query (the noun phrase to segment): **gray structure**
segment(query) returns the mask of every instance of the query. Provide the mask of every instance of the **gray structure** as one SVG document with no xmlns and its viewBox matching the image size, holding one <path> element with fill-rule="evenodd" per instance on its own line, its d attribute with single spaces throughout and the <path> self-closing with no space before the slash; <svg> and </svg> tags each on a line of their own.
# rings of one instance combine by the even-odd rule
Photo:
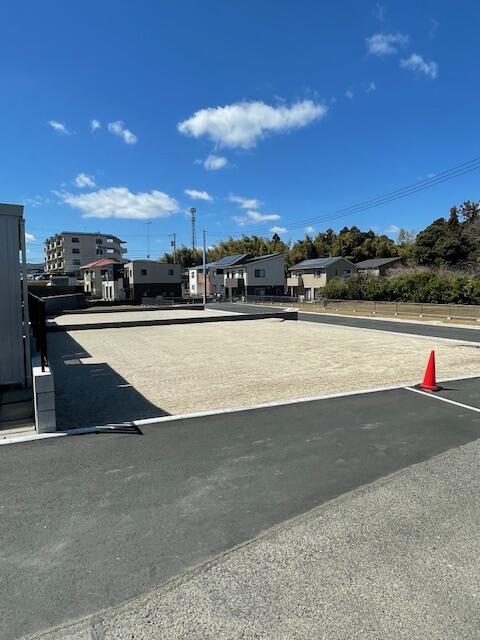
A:
<svg viewBox="0 0 480 640">
<path fill-rule="evenodd" d="M 181 281 L 181 265 L 177 264 L 163 263 L 152 260 L 134 260 L 124 265 L 123 287 L 126 300 L 131 300 L 138 303 L 143 298 L 147 297 L 180 298 L 182 294 Z"/>
<path fill-rule="evenodd" d="M 23 213 L 23 206 L 18 205 L 0 204 L 0 260 L 2 276 L 0 280 L 0 355 L 0 387 L 7 386 L 16 386 L 27 387 L 31 386 L 31 374 L 28 329 L 28 309 L 26 285 L 26 266 L 25 237 Z"/>
<path fill-rule="evenodd" d="M 319 296 L 321 290 L 329 280 L 336 277 L 347 278 L 356 273 L 357 269 L 353 263 L 342 257 L 331 257 L 327 258 L 318 258 L 303 261 L 289 268 L 290 276 L 287 280 L 287 285 L 291 296 L 300 296 L 307 300 L 312 300 Z"/>
<path fill-rule="evenodd" d="M 391 269 L 402 267 L 402 258 L 398 257 L 382 258 L 369 259 L 358 263 L 355 265 L 360 273 L 377 276 L 384 276 Z"/>
<path fill-rule="evenodd" d="M 122 255 L 127 251 L 122 245 L 126 243 L 115 236 L 98 233 L 88 233 L 64 231 L 47 239 L 44 246 L 45 254 L 45 273 L 50 274 L 80 276 L 81 266 L 103 258 L 107 258 L 122 261 Z"/>
</svg>

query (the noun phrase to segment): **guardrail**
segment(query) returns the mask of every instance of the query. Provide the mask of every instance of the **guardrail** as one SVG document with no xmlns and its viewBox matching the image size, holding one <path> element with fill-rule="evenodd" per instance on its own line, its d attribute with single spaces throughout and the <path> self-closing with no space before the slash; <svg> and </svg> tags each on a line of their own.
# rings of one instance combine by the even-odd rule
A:
<svg viewBox="0 0 480 640">
<path fill-rule="evenodd" d="M 480 305 L 445 304 L 437 303 L 421 303 L 377 301 L 322 299 L 311 301 L 301 300 L 292 297 L 248 296 L 241 301 L 265 304 L 271 304 L 280 303 L 318 310 L 352 313 L 369 313 L 373 315 L 412 316 L 453 319 L 460 319 L 480 321 Z"/>
<path fill-rule="evenodd" d="M 46 302 L 41 298 L 29 292 L 28 297 L 29 317 L 33 335 L 36 345 L 36 349 L 40 356 L 41 368 L 43 372 L 48 365 L 48 351 L 47 340 L 46 317 Z"/>
<path fill-rule="evenodd" d="M 367 313 L 398 316 L 403 315 L 451 319 L 466 319 L 480 321 L 480 306 L 476 305 L 465 305 L 433 303 L 387 302 L 389 301 L 360 301 L 338 300 L 325 300 L 317 304 L 322 305 L 325 310 L 348 311 L 355 313 Z"/>
</svg>

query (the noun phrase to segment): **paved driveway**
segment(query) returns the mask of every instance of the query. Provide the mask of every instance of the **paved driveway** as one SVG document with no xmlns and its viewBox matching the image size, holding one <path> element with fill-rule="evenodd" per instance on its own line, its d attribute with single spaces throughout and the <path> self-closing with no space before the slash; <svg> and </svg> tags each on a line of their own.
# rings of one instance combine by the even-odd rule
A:
<svg viewBox="0 0 480 640">
<path fill-rule="evenodd" d="M 407 390 L 398 390 L 308 402 L 186 420 L 159 423 L 143 428 L 143 435 L 119 434 L 63 437 L 59 439 L 0 447 L 1 487 L 0 610 L 3 640 L 9 640 L 90 614 L 133 597 L 168 580 L 282 522 L 364 484 L 478 438 L 480 434 L 480 413 Z M 461 403 L 474 402 L 479 406 L 478 379 L 451 383 L 443 396 Z"/>
</svg>

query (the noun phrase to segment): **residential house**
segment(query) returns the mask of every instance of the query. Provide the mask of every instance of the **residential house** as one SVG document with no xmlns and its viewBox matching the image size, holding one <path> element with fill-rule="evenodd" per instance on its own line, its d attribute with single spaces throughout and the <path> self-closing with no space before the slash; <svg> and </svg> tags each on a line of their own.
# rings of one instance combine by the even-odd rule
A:
<svg viewBox="0 0 480 640">
<path fill-rule="evenodd" d="M 215 262 L 207 263 L 206 268 L 207 275 L 206 282 L 206 295 L 218 295 L 229 297 L 248 295 L 266 296 L 271 295 L 279 296 L 285 294 L 285 255 L 280 252 L 263 256 L 253 257 L 249 254 L 238 254 L 224 257 Z M 189 289 L 192 296 L 203 295 L 204 290 L 203 275 L 203 265 L 189 268 Z"/>
<path fill-rule="evenodd" d="M 108 258 L 102 258 L 80 267 L 83 274 L 84 287 L 84 291 L 89 297 L 104 298 L 104 282 L 114 282 L 123 276 L 123 263 L 119 260 Z"/>
<path fill-rule="evenodd" d="M 389 270 L 398 268 L 402 266 L 402 258 L 398 257 L 393 257 L 389 258 L 378 258 L 370 259 L 357 263 L 356 266 L 360 274 L 361 273 L 376 276 L 385 276 Z"/>
<path fill-rule="evenodd" d="M 341 257 L 331 257 L 327 258 L 320 258 L 305 260 L 289 268 L 290 275 L 287 279 L 287 285 L 291 296 L 300 296 L 307 300 L 313 300 L 319 296 L 321 290 L 327 283 L 331 279 L 336 277 L 347 278 L 356 273 L 357 268 L 353 263 L 346 259 Z"/>
<path fill-rule="evenodd" d="M 143 297 L 150 297 L 179 298 L 182 296 L 182 270 L 180 264 L 162 263 L 152 260 L 135 260 L 129 262 L 124 265 L 123 276 L 123 287 L 125 294 L 125 299 L 139 303 Z"/>
<path fill-rule="evenodd" d="M 45 258 L 45 272 L 49 274 L 60 275 L 81 276 L 81 266 L 88 264 L 103 258 L 111 259 L 122 262 L 122 255 L 128 250 L 123 245 L 124 241 L 115 236 L 96 233 L 90 233 L 64 231 L 47 239 L 44 244 Z"/>
</svg>

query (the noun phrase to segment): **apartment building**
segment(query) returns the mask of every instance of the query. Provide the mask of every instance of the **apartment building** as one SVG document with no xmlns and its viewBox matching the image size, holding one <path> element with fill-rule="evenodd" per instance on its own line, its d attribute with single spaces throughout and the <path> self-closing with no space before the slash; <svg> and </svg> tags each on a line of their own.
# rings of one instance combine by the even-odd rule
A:
<svg viewBox="0 0 480 640">
<path fill-rule="evenodd" d="M 330 257 L 305 260 L 289 268 L 290 275 L 287 279 L 287 284 L 290 296 L 300 296 L 307 300 L 313 300 L 320 296 L 320 291 L 326 284 L 331 279 L 335 277 L 347 278 L 354 274 L 357 270 L 356 265 L 342 257 Z"/>
<path fill-rule="evenodd" d="M 44 244 L 45 258 L 45 273 L 55 275 L 70 275 L 78 277 L 81 273 L 81 266 L 86 265 L 102 258 L 111 259 L 122 261 L 122 256 L 127 250 L 122 245 L 126 243 L 116 236 L 97 233 L 89 233 L 64 231 L 47 239 Z"/>
<path fill-rule="evenodd" d="M 248 254 L 241 254 L 226 256 L 217 261 L 206 264 L 206 295 L 221 295 L 227 297 L 232 297 L 246 295 L 255 295 L 259 296 L 272 295 L 285 295 L 285 254 L 275 253 L 263 256 L 253 257 Z M 189 287 L 191 295 L 203 295 L 204 290 L 203 273 L 203 265 L 189 268 Z"/>
</svg>

